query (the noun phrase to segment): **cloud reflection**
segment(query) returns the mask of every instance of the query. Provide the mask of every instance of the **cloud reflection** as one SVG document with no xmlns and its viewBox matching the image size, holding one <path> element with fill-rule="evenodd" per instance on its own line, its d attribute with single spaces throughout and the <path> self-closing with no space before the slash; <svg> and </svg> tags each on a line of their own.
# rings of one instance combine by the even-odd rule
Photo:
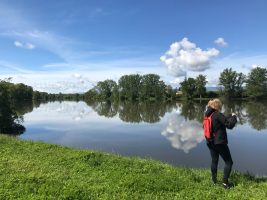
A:
<svg viewBox="0 0 267 200">
<path fill-rule="evenodd" d="M 41 104 L 40 107 L 36 108 L 33 113 L 27 114 L 25 116 L 27 122 L 29 117 L 30 117 L 31 121 L 45 121 L 48 119 L 50 120 L 63 121 L 65 122 L 66 120 L 70 121 L 78 121 L 82 120 L 88 116 L 93 112 L 92 109 L 87 106 L 85 102 L 71 102 L 66 101 L 62 102 L 50 102 L 45 104 Z"/>
<path fill-rule="evenodd" d="M 204 140 L 203 133 L 202 124 L 194 120 L 187 120 L 182 116 L 176 113 L 169 117 L 168 121 L 166 126 L 161 133 L 164 136 L 171 142 L 172 147 L 183 150 L 185 153 L 189 153 L 190 150 L 194 148 L 200 143 Z"/>
</svg>

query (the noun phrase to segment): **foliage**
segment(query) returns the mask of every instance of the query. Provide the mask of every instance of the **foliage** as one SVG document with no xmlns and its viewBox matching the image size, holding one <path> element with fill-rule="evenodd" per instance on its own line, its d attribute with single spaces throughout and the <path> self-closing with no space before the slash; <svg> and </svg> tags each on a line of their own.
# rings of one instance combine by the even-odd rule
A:
<svg viewBox="0 0 267 200">
<path fill-rule="evenodd" d="M 198 94 L 201 99 L 206 93 L 206 85 L 207 83 L 206 76 L 202 75 L 198 75 L 200 76 L 196 77 L 195 82 L 196 86 L 196 90 L 195 92 L 197 96 Z"/>
<path fill-rule="evenodd" d="M 145 74 L 147 75 L 143 75 L 141 81 L 141 95 L 140 95 L 142 99 L 148 99 L 152 98 L 159 99 L 164 99 L 166 86 L 164 82 L 160 80 L 160 76 L 155 74 Z"/>
<path fill-rule="evenodd" d="M 94 88 L 94 89 L 97 93 L 99 97 L 99 99 L 107 99 L 111 98 L 113 92 L 117 87 L 117 83 L 115 81 L 111 80 L 106 80 L 104 81 L 99 81 L 95 87 Z"/>
<path fill-rule="evenodd" d="M 118 82 L 118 89 L 120 94 L 120 98 L 123 99 L 135 100 L 139 98 L 140 97 L 140 93 L 142 76 L 138 74 L 134 74 L 130 75 L 125 75 L 120 78 Z"/>
<path fill-rule="evenodd" d="M 27 86 L 27 85 L 21 83 L 17 84 L 12 83 L 9 81 L 13 80 L 10 78 L 5 80 L 0 80 L 1 85 L 4 85 L 8 93 L 8 95 L 11 101 L 15 103 L 20 101 L 29 100 L 31 101 L 33 97 L 33 90 L 31 86 Z"/>
<path fill-rule="evenodd" d="M 196 84 L 196 80 L 193 78 L 189 78 L 187 79 L 186 79 L 182 82 L 180 83 L 182 92 L 185 98 L 188 99 L 193 99 L 194 96 L 195 98 Z"/>
<path fill-rule="evenodd" d="M 231 200 L 256 199 L 266 199 L 267 193 L 267 182 L 266 178 L 256 178 L 248 174 L 242 174 L 235 172 L 230 177 L 235 186 L 229 190 L 223 189 L 220 184 L 213 186 L 210 181 L 210 171 L 203 169 L 195 169 L 176 167 L 151 160 L 147 160 L 138 158 L 128 158 L 120 156 L 92 151 L 84 150 L 76 150 L 69 148 L 46 144 L 38 142 L 22 141 L 17 139 L 0 135 L 1 148 L 0 167 L 1 171 L 0 176 L 0 199 L 227 199 Z M 218 171 L 219 178 L 222 178 L 222 171 Z"/>
<path fill-rule="evenodd" d="M 59 101 L 68 100 L 72 100 L 76 101 L 83 100 L 85 95 L 86 94 L 80 94 L 76 93 L 72 94 L 61 94 L 63 93 L 53 94 L 45 92 L 34 91 L 33 94 L 33 101 L 55 101 L 55 100 Z"/>
<path fill-rule="evenodd" d="M 249 97 L 254 98 L 258 98 L 267 97 L 267 70 L 266 68 L 262 68 L 259 67 L 252 69 L 248 76 L 246 87 L 246 93 Z"/>
<path fill-rule="evenodd" d="M 206 76 L 202 75 L 200 75 L 195 78 L 196 79 L 189 77 L 191 78 L 185 79 L 184 80 L 184 81 L 180 83 L 183 96 L 187 99 L 192 99 L 197 96 L 199 96 L 200 100 L 203 96 L 207 96 L 206 89 L 207 79 L 206 81 Z"/>
<path fill-rule="evenodd" d="M 164 82 L 160 80 L 160 76 L 155 74 L 147 74 L 145 75 L 134 74 L 130 75 L 123 75 L 118 81 L 117 85 L 115 81 L 107 80 L 98 82 L 96 86 L 85 93 L 85 97 L 86 101 L 98 100 L 102 101 L 111 100 L 128 100 L 132 101 L 143 100 L 156 100 L 175 99 L 175 91 L 170 86 L 166 86 Z"/>
<path fill-rule="evenodd" d="M 246 76 L 242 73 L 237 73 L 237 72 L 232 70 L 232 68 L 227 68 L 220 74 L 219 81 L 219 85 L 223 86 L 223 91 L 222 91 L 224 96 L 229 98 L 232 97 L 241 97 L 243 92 L 243 84 L 244 84 L 246 80 Z"/>
<path fill-rule="evenodd" d="M 23 133 L 25 131 L 25 127 L 24 127 L 19 123 L 23 121 L 23 118 L 18 116 L 13 107 L 14 106 L 11 102 L 12 99 L 11 94 L 9 91 L 10 89 L 10 83 L 5 81 L 0 81 L 0 133 L 13 134 L 15 135 Z"/>
</svg>

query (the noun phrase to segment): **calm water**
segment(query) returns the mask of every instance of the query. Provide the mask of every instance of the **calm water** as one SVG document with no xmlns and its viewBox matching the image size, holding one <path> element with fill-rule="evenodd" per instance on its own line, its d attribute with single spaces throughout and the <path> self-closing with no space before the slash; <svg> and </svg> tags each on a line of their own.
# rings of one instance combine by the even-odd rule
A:
<svg viewBox="0 0 267 200">
<path fill-rule="evenodd" d="M 89 105 L 84 102 L 51 102 L 33 107 L 21 108 L 21 114 L 25 113 L 23 125 L 26 127 L 26 132 L 18 137 L 25 139 L 44 141 L 49 143 L 58 144 L 83 149 L 92 149 L 120 154 L 128 156 L 136 156 L 152 158 L 176 165 L 188 166 L 198 168 L 209 168 L 210 160 L 210 156 L 202 134 L 202 118 L 206 103 L 183 104 L 179 103 L 171 104 L 147 103 L 139 104 L 131 104 L 93 103 Z M 266 154 L 267 150 L 267 106 L 266 102 L 232 102 L 224 105 L 223 111 L 226 113 L 236 112 L 238 115 L 238 123 L 234 129 L 228 131 L 229 145 L 234 162 L 234 169 L 245 172 L 247 171 L 257 175 L 267 175 L 267 158 Z M 224 163 L 220 159 L 220 167 Z"/>
</svg>

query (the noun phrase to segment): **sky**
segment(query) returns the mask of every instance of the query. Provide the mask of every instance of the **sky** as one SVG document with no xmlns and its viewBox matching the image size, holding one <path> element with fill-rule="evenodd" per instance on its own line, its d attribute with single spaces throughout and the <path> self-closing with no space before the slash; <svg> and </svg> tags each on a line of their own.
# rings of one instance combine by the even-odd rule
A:
<svg viewBox="0 0 267 200">
<path fill-rule="evenodd" d="M 117 80 L 122 76 L 128 74 L 143 74 L 154 73 L 159 74 L 162 80 L 174 87 L 179 87 L 179 82 L 183 81 L 185 77 L 195 77 L 202 74 L 207 76 L 208 86 L 217 86 L 220 73 L 226 68 L 231 68 L 236 71 L 248 74 L 254 66 L 267 67 L 267 11 L 267 1 L 263 0 L 201 0 L 109 0 L 0 0 L 0 79 L 11 77 L 14 83 L 23 83 L 31 86 L 36 90 L 54 93 L 60 92 L 65 93 L 84 92 L 90 89 L 99 81 L 110 79 Z"/>
</svg>

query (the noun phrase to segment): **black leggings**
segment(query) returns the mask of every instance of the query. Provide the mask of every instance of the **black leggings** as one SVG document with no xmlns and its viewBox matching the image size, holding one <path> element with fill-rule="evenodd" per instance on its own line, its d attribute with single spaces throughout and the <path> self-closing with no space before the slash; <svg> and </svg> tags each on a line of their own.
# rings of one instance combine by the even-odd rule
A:
<svg viewBox="0 0 267 200">
<path fill-rule="evenodd" d="M 214 180 L 216 180 L 217 176 L 217 170 L 219 158 L 219 154 L 222 157 L 225 163 L 224 172 L 223 182 L 226 183 L 228 183 L 228 179 L 230 175 L 233 163 L 230 151 L 227 144 L 219 144 L 215 145 L 212 143 L 208 143 L 207 145 L 210 151 L 211 156 L 212 160 L 211 166 L 212 178 Z"/>
</svg>

